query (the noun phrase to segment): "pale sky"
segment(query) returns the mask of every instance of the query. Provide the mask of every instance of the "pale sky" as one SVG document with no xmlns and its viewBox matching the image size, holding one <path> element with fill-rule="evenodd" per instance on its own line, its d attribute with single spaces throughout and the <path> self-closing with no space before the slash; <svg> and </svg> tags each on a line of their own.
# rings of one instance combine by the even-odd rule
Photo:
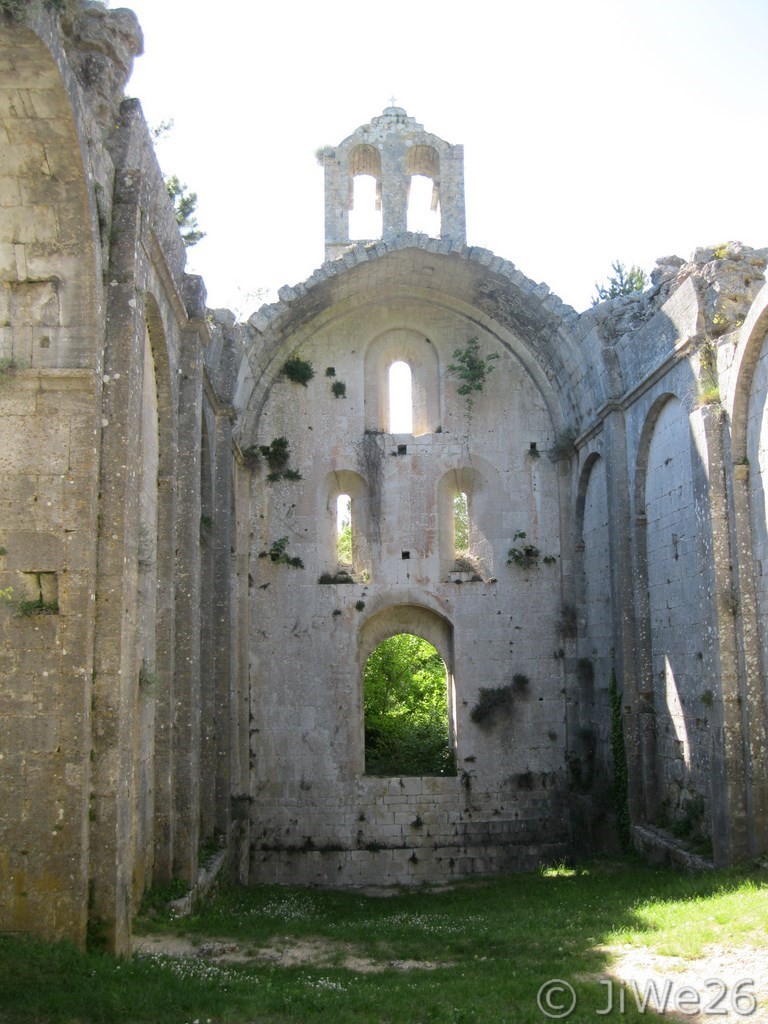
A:
<svg viewBox="0 0 768 1024">
<path fill-rule="evenodd" d="M 579 310 L 589 307 L 595 283 L 606 279 L 615 258 L 650 271 L 658 257 L 675 254 L 687 259 L 695 248 L 736 239 L 754 247 L 768 246 L 768 2 L 761 0 L 495 0 L 425 2 L 421 0 L 286 0 L 270 3 L 246 0 L 126 0 L 143 25 L 146 52 L 138 59 L 126 92 L 139 98 L 150 125 L 173 118 L 172 134 L 157 145 L 162 171 L 178 175 L 198 196 L 198 221 L 208 237 L 189 251 L 187 270 L 204 275 L 210 307 L 227 306 L 246 316 L 262 303 L 254 293 L 304 281 L 323 260 L 323 173 L 314 156 L 316 148 L 336 144 L 389 106 L 391 97 L 430 132 L 464 148 L 468 243 L 493 250 Z"/>
</svg>

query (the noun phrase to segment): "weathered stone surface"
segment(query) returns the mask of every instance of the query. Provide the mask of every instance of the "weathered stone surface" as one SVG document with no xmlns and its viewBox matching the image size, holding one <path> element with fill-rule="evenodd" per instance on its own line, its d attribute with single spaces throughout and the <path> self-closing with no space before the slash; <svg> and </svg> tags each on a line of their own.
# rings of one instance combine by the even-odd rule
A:
<svg viewBox="0 0 768 1024">
<path fill-rule="evenodd" d="M 659 259 L 648 290 L 577 313 L 502 257 L 466 244 L 462 153 L 394 106 L 321 155 L 326 172 L 326 263 L 240 325 L 228 310 L 207 311 L 204 282 L 184 274 L 185 254 L 140 107 L 121 93 L 142 38 L 132 13 L 78 0 L 60 22 L 48 11 L 5 25 L 0 40 L 0 514 L 0 928 L 83 942 L 87 923 L 116 951 L 127 950 L 131 913 L 146 886 L 175 877 L 197 879 L 199 841 L 219 838 L 240 881 L 407 884 L 497 870 L 529 870 L 545 860 L 619 844 L 610 802 L 617 725 L 623 725 L 631 823 L 638 848 L 696 866 L 657 825 L 712 843 L 714 863 L 729 864 L 768 851 L 768 627 L 768 290 L 764 277 L 768 253 L 735 242 Z M 443 659 L 456 777 L 366 776 L 362 669 L 382 638 L 413 631 L 433 643 Z M 381 239 L 350 241 L 349 187 L 360 173 L 377 179 L 383 213 Z M 434 236 L 408 231 L 408 193 L 414 175 L 432 179 L 441 223 Z M 482 691 L 507 686 L 515 675 L 526 677 L 509 714 L 483 730 L 471 716 Z M 455 355 L 474 337 L 486 370 L 479 389 L 460 394 Z M 412 423 L 396 424 L 389 370 L 399 360 L 410 366 Z M 340 565 L 335 514 L 338 495 L 351 497 L 353 565 Z M 293 473 L 270 478 L 260 450 L 285 437 Z M 456 552 L 453 499 L 468 496 L 470 551 Z M 284 365 L 293 354 L 312 362 L 315 374 L 304 386 L 290 380 Z M 521 534 L 538 555 L 520 558 Z"/>
</svg>

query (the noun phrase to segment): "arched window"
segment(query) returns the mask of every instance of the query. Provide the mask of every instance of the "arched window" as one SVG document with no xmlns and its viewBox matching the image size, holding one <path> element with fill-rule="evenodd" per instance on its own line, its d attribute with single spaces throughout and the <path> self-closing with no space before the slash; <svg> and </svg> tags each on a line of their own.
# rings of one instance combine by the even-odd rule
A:
<svg viewBox="0 0 768 1024">
<path fill-rule="evenodd" d="M 349 240 L 369 240 L 381 238 L 382 232 L 382 212 L 377 199 L 378 182 L 375 177 L 367 174 L 358 174 L 352 178 L 352 201 L 349 213 Z"/>
<path fill-rule="evenodd" d="M 436 346 L 423 334 L 407 328 L 386 330 L 367 346 L 364 365 L 365 383 L 365 429 L 377 432 L 411 434 L 415 437 L 438 431 L 440 427 L 440 374 Z M 399 413 L 400 408 L 410 411 L 404 422 Z M 393 403 L 397 407 L 393 414 Z"/>
<path fill-rule="evenodd" d="M 430 145 L 418 144 L 411 147 L 406 158 L 406 172 L 408 176 L 408 195 L 407 230 L 425 233 L 432 237 L 441 237 L 440 192 L 440 161 L 437 151 Z"/>
<path fill-rule="evenodd" d="M 338 496 L 336 504 L 337 512 L 337 542 L 338 560 L 340 565 L 351 565 L 353 561 L 352 550 L 352 507 L 350 495 L 343 493 Z"/>
<path fill-rule="evenodd" d="M 368 499 L 368 489 L 365 479 L 354 471 L 340 469 L 329 472 L 318 492 L 317 531 L 319 584 L 360 582 L 370 579 L 371 561 L 369 542 L 370 523 Z"/>
<path fill-rule="evenodd" d="M 365 240 L 381 238 L 383 229 L 381 198 L 381 155 L 375 147 L 368 144 L 362 144 L 352 149 L 349 159 L 350 186 L 349 205 L 348 234 L 349 240 Z"/>
<path fill-rule="evenodd" d="M 389 433 L 413 433 L 413 416 L 412 375 L 410 366 L 402 361 L 396 361 L 389 367 Z"/>
<path fill-rule="evenodd" d="M 436 648 L 421 637 L 408 633 L 398 633 L 379 643 L 367 659 L 363 676 L 365 728 L 365 773 L 379 776 L 436 776 L 457 774 L 449 721 L 449 704 L 446 666 Z"/>
<path fill-rule="evenodd" d="M 432 179 L 423 175 L 414 175 L 410 180 L 407 215 L 407 230 L 411 232 L 422 233 L 434 238 L 439 237 L 441 229 L 441 222 L 437 192 Z"/>
</svg>

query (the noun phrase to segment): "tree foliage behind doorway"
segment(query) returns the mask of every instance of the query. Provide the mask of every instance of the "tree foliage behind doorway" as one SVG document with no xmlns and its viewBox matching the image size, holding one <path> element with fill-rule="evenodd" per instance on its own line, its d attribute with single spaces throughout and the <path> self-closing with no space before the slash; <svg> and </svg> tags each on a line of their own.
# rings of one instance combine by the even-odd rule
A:
<svg viewBox="0 0 768 1024">
<path fill-rule="evenodd" d="M 445 665 L 436 649 L 426 641 L 412 634 L 398 634 L 382 642 L 369 656 L 364 673 L 365 749 L 365 770 L 367 774 L 383 776 L 404 775 L 455 775 L 454 755 L 450 743 Z"/>
</svg>

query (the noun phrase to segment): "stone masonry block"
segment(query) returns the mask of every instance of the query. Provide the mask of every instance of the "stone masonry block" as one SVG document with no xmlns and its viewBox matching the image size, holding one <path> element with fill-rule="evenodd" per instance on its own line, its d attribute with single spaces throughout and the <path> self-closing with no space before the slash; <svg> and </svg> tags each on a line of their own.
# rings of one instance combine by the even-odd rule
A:
<svg viewBox="0 0 768 1024">
<path fill-rule="evenodd" d="M 38 714 L 33 717 L 16 715 L 0 721 L 0 750 L 14 749 L 19 746 L 30 754 L 37 753 L 49 753 L 58 749 L 60 741 L 60 724 L 58 716 L 46 716 Z"/>
<path fill-rule="evenodd" d="M 7 550 L 6 567 L 24 572 L 43 571 L 53 571 L 63 567 L 65 550 L 62 536 L 36 531 L 15 531 L 6 534 L 4 545 Z"/>
</svg>

